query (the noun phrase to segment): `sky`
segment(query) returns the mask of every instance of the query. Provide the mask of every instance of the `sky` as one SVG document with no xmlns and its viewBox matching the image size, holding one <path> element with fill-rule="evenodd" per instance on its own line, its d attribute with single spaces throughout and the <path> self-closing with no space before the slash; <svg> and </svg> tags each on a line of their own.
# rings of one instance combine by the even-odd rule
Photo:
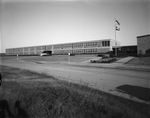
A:
<svg viewBox="0 0 150 118">
<path fill-rule="evenodd" d="M 117 41 L 121 42 L 121 45 L 137 45 L 137 36 L 145 35 L 150 34 L 150 0 L 0 0 L 0 52 L 5 52 L 5 49 L 9 48 L 24 47 L 28 46 L 45 45 L 64 43 L 86 41 L 92 40 L 111 39 L 115 39 L 115 17 L 119 21 L 120 25 L 120 31 L 117 31 L 116 36 Z"/>
</svg>

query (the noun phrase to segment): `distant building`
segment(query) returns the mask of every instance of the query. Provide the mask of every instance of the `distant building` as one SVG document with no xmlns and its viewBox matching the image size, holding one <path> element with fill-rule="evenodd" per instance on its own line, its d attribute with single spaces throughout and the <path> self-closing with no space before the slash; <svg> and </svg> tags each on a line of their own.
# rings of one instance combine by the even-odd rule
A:
<svg viewBox="0 0 150 118">
<path fill-rule="evenodd" d="M 148 35 L 138 36 L 137 39 L 137 47 L 138 55 L 150 55 L 150 34 Z"/>
<path fill-rule="evenodd" d="M 137 45 L 130 45 L 126 46 L 118 46 L 117 49 L 117 56 L 137 56 Z M 113 52 L 112 50 L 111 54 L 113 57 L 115 54 L 115 47 L 113 47 Z"/>
<path fill-rule="evenodd" d="M 5 53 L 0 53 L 0 56 L 5 56 Z"/>
<path fill-rule="evenodd" d="M 115 45 L 115 41 L 112 39 L 102 39 L 104 40 L 99 40 L 87 41 L 71 43 L 58 44 L 50 45 L 34 46 L 26 47 L 14 48 L 6 49 L 6 55 L 40 55 L 41 52 L 46 51 L 52 51 L 52 54 L 69 54 L 67 53 L 74 54 L 102 54 L 110 52 Z M 117 46 L 120 45 L 119 41 L 118 43 L 117 41 Z"/>
</svg>

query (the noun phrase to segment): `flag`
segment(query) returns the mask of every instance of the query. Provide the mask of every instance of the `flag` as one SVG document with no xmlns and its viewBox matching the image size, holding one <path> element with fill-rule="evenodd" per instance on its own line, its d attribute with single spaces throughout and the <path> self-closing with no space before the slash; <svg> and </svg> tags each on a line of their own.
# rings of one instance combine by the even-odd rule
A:
<svg viewBox="0 0 150 118">
<path fill-rule="evenodd" d="M 119 24 L 118 20 L 116 20 L 117 25 L 120 25 L 120 22 Z"/>
<path fill-rule="evenodd" d="M 121 24 L 117 21 L 119 20 L 115 20 L 115 24 L 116 22 L 115 27 L 116 31 L 120 31 L 120 28 L 117 26 Z"/>
<path fill-rule="evenodd" d="M 120 28 L 116 26 L 116 30 L 119 31 L 120 31 Z"/>
</svg>

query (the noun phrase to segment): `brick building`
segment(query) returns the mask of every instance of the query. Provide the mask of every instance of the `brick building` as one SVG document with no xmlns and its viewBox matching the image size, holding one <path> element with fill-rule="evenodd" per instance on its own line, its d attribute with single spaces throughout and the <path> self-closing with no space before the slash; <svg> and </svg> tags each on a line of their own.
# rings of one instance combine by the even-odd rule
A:
<svg viewBox="0 0 150 118">
<path fill-rule="evenodd" d="M 127 46 L 118 46 L 117 49 L 117 56 L 122 56 L 120 57 L 129 56 L 137 56 L 137 45 L 129 45 Z M 113 51 L 111 52 L 111 56 L 114 56 L 115 54 L 115 47 L 113 47 Z"/>
<path fill-rule="evenodd" d="M 137 49 L 138 55 L 150 55 L 150 34 L 148 35 L 138 36 L 137 39 Z"/>
</svg>

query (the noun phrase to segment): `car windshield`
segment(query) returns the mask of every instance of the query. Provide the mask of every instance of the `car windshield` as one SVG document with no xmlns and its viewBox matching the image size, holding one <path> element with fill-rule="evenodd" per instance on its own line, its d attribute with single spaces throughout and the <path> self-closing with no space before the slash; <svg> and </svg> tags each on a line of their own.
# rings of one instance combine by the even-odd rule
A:
<svg viewBox="0 0 150 118">
<path fill-rule="evenodd" d="M 51 53 L 51 51 L 44 51 L 41 53 Z"/>
<path fill-rule="evenodd" d="M 52 51 L 44 51 L 39 55 L 43 56 L 42 55 L 44 56 L 45 55 L 51 55 L 52 53 Z"/>
</svg>

